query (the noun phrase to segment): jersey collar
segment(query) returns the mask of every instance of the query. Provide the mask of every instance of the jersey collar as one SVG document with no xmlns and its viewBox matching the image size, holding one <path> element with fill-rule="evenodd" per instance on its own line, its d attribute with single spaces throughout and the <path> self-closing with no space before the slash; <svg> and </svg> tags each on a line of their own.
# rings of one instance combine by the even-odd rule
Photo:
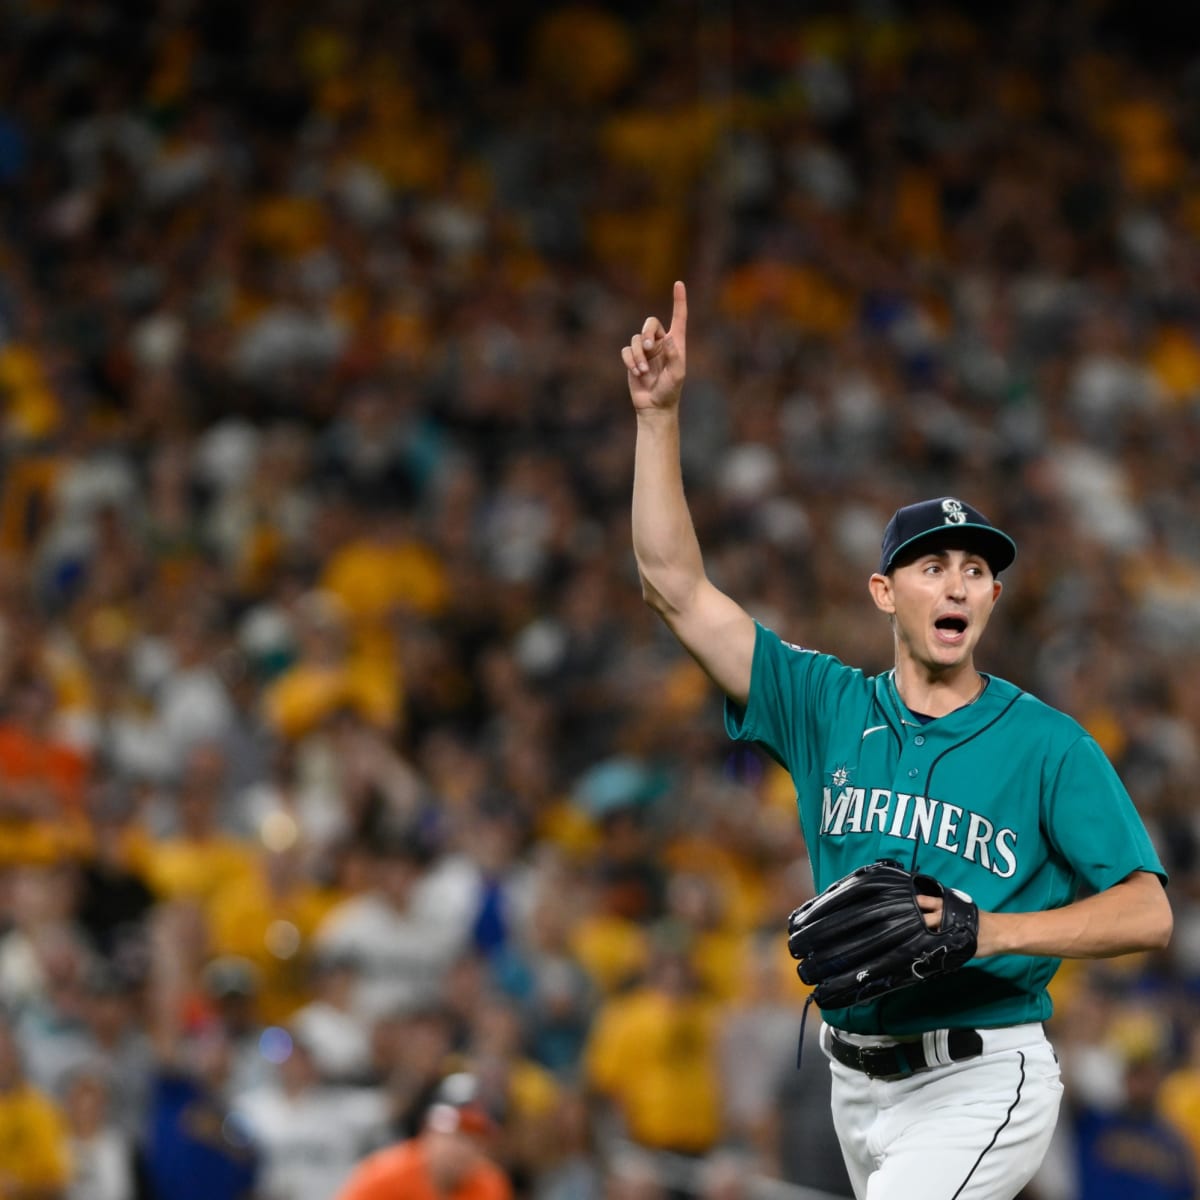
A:
<svg viewBox="0 0 1200 1200">
<path fill-rule="evenodd" d="M 929 735 L 947 734 L 953 737 L 977 728 L 998 714 L 1013 698 L 1019 690 L 1006 681 L 985 672 L 979 672 L 987 683 L 977 700 L 943 716 L 924 723 L 917 720 L 901 699 L 894 683 L 894 668 L 876 678 L 876 696 L 891 723 L 907 737 L 917 730 Z"/>
</svg>

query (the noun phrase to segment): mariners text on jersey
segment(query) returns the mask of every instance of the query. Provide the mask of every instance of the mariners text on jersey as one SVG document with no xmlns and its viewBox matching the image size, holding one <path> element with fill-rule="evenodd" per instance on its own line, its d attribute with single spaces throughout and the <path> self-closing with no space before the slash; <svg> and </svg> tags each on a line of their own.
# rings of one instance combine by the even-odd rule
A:
<svg viewBox="0 0 1200 1200">
<path fill-rule="evenodd" d="M 997 826 L 985 816 L 948 802 L 880 787 L 844 787 L 835 795 L 832 787 L 824 787 L 820 832 L 822 837 L 852 834 L 880 834 L 935 846 L 939 849 L 958 855 L 1002 878 L 1011 878 L 1017 871 L 1016 848 L 1017 830 Z"/>
</svg>

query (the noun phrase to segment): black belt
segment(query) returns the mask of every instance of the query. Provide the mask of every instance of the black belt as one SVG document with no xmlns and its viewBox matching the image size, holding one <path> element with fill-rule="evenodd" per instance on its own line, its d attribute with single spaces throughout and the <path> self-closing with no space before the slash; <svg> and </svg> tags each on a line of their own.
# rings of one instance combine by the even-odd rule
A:
<svg viewBox="0 0 1200 1200">
<path fill-rule="evenodd" d="M 860 1046 L 841 1038 L 836 1030 L 830 1029 L 829 1054 L 840 1063 L 874 1078 L 899 1079 L 941 1064 L 928 1060 L 922 1039 L 879 1046 Z M 983 1047 L 981 1034 L 974 1029 L 955 1029 L 949 1031 L 947 1037 L 947 1052 L 951 1061 L 962 1061 L 981 1055 Z"/>
</svg>

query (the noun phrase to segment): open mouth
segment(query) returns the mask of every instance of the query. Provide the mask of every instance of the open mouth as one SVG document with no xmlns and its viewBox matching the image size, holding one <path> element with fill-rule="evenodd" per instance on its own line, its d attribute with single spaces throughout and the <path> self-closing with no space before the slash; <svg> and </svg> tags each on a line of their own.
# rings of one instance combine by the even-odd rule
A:
<svg viewBox="0 0 1200 1200">
<path fill-rule="evenodd" d="M 935 628 L 942 640 L 954 642 L 961 640 L 967 630 L 967 622 L 965 618 L 957 616 L 947 616 L 936 619 Z"/>
</svg>

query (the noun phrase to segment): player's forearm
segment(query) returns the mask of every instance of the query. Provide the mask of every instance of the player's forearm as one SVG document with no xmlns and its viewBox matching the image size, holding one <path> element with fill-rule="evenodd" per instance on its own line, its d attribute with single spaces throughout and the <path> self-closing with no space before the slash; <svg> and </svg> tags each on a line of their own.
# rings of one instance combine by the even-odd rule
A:
<svg viewBox="0 0 1200 1200">
<path fill-rule="evenodd" d="M 1028 913 L 981 912 L 977 958 L 998 954 L 1017 954 L 1069 958 L 1101 958 L 1166 947 L 1174 925 L 1170 906 L 1158 877 L 1139 871 L 1114 887 L 1059 909 Z"/>
<path fill-rule="evenodd" d="M 680 454 L 680 432 L 677 409 L 648 412 L 638 414 L 632 506 L 632 541 L 646 603 L 665 616 L 682 608 L 704 578 L 703 558 L 684 492 Z"/>
</svg>

